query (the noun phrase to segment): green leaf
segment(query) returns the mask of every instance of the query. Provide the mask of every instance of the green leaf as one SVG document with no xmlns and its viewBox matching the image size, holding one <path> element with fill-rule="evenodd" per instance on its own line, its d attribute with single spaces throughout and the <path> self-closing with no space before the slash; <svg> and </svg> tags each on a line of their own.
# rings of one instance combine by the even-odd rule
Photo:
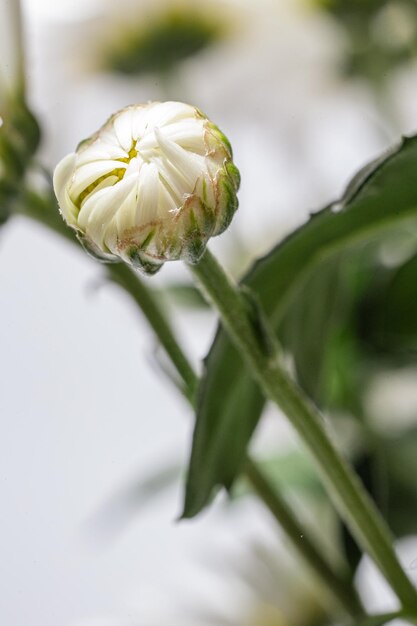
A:
<svg viewBox="0 0 417 626">
<path fill-rule="evenodd" d="M 387 268 L 375 276 L 372 287 L 361 311 L 362 325 L 362 331 L 370 349 L 379 355 L 388 353 L 403 356 L 408 355 L 415 359 L 417 355 L 417 254 L 398 268 Z"/>
<path fill-rule="evenodd" d="M 7 103 L 7 108 L 2 112 L 3 120 L 0 135 L 0 225 L 6 222 L 15 210 L 15 205 L 23 191 L 25 175 L 30 165 L 32 157 L 38 148 L 41 136 L 39 127 L 35 118 L 23 102 L 18 99 Z"/>
<path fill-rule="evenodd" d="M 322 262 L 341 250 L 352 249 L 359 244 L 373 242 L 382 233 L 397 225 L 413 221 L 417 216 L 417 137 L 403 139 L 401 143 L 388 153 L 361 170 L 348 187 L 346 194 L 340 201 L 312 215 L 310 220 L 273 249 L 269 254 L 257 262 L 242 281 L 257 295 L 274 328 L 278 332 L 286 312 L 296 296 L 312 280 L 313 272 Z M 215 488 L 222 485 L 229 489 L 242 466 L 251 437 L 259 420 L 265 402 L 241 358 L 220 327 L 209 354 L 205 361 L 205 372 L 199 391 L 196 422 L 186 490 L 184 517 L 193 517 L 210 501 Z"/>
<path fill-rule="evenodd" d="M 313 463 L 308 455 L 298 450 L 292 450 L 292 451 L 262 459 L 257 459 L 257 465 L 269 480 L 271 484 L 275 486 L 282 492 L 285 490 L 293 491 L 300 495 L 322 501 L 326 499 L 326 494 L 323 488 Z M 253 487 L 244 479 L 236 482 L 231 494 L 232 499 L 236 499 L 249 493 L 253 493 Z"/>
<path fill-rule="evenodd" d="M 162 299 L 166 296 L 174 301 L 174 303 L 181 307 L 193 310 L 208 310 L 209 306 L 199 290 L 190 282 L 178 281 L 167 285 L 162 288 L 161 293 Z"/>
<path fill-rule="evenodd" d="M 279 337 L 284 349 L 292 355 L 298 382 L 310 397 L 323 409 L 339 409 L 360 415 L 359 402 L 364 381 L 362 348 L 357 337 L 356 312 L 369 282 L 368 276 L 373 275 L 373 247 L 366 246 L 358 251 L 340 253 L 322 263 L 308 279 L 303 281 L 303 288 L 299 290 L 287 310 L 279 329 Z"/>
</svg>

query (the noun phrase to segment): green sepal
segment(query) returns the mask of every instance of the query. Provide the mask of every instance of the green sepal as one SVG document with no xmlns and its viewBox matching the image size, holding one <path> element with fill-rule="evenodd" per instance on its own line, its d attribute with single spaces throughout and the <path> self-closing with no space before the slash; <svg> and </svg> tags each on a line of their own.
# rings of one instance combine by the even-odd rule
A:
<svg viewBox="0 0 417 626">
<path fill-rule="evenodd" d="M 200 259 L 204 253 L 209 235 L 206 235 L 202 233 L 195 211 L 192 209 L 189 210 L 189 226 L 185 236 L 187 242 L 183 254 L 185 259 L 192 264 L 196 264 Z"/>
<path fill-rule="evenodd" d="M 225 169 L 219 178 L 218 185 L 218 220 L 215 234 L 217 235 L 222 233 L 229 226 L 238 207 L 238 200 L 235 187 L 230 177 Z"/>
<path fill-rule="evenodd" d="M 225 168 L 229 176 L 232 181 L 236 191 L 239 189 L 241 181 L 241 176 L 239 171 L 235 164 L 231 161 L 226 161 L 225 166 Z"/>
<path fill-rule="evenodd" d="M 101 250 L 89 239 L 81 232 L 77 231 L 76 236 L 78 240 L 88 255 L 99 261 L 103 263 L 116 263 L 120 262 L 120 259 L 114 255 L 105 253 Z"/>
<path fill-rule="evenodd" d="M 124 256 L 129 264 L 136 270 L 148 275 L 153 275 L 157 273 L 162 267 L 163 263 L 152 260 L 137 246 L 132 246 L 124 252 Z"/>
<path fill-rule="evenodd" d="M 221 142 L 228 152 L 231 160 L 233 157 L 233 152 L 232 147 L 230 142 L 224 133 L 211 121 L 207 122 L 207 126 L 213 135 Z"/>
</svg>

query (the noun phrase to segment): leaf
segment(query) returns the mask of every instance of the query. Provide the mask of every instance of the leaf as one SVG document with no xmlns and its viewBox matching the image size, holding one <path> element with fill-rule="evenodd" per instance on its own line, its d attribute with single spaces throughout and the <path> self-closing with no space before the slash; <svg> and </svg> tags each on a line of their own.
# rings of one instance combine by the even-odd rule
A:
<svg viewBox="0 0 417 626">
<path fill-rule="evenodd" d="M 257 465 L 268 479 L 272 485 L 277 486 L 280 491 L 289 490 L 296 492 L 300 495 L 306 495 L 317 500 L 322 500 L 326 498 L 326 495 L 314 466 L 308 455 L 296 450 L 266 458 L 257 460 Z M 244 480 L 236 482 L 231 495 L 234 500 L 249 493 L 253 493 L 253 489 L 247 481 Z"/>
<path fill-rule="evenodd" d="M 373 288 L 365 302 L 361 312 L 362 326 L 362 331 L 370 348 L 379 355 L 388 352 L 403 356 L 408 355 L 415 358 L 417 354 L 417 255 L 412 257 L 399 268 L 389 268 L 375 277 Z"/>
<path fill-rule="evenodd" d="M 400 145 L 361 170 L 348 187 L 346 194 L 340 201 L 312 215 L 309 221 L 294 232 L 254 265 L 243 281 L 257 296 L 277 333 L 288 307 L 301 288 L 311 280 L 312 271 L 338 251 L 352 248 L 357 244 L 369 242 L 395 225 L 417 217 L 417 137 L 403 139 Z M 241 358 L 220 326 L 205 364 L 205 371 L 199 392 L 196 421 L 185 498 L 184 517 L 193 517 L 208 503 L 216 487 L 223 485 L 229 488 L 241 468 L 252 435 L 259 420 L 264 404 L 263 398 Z"/>
<path fill-rule="evenodd" d="M 108 69 L 118 73 L 130 75 L 139 75 L 143 73 L 167 73 L 174 70 L 180 62 L 199 53 L 222 38 L 224 29 L 220 17 L 215 14 L 206 14 L 198 9 L 191 14 L 186 7 L 181 8 L 181 4 L 172 8 L 158 13 L 153 19 L 142 20 L 124 33 L 119 42 L 106 46 L 105 65 Z"/>
<path fill-rule="evenodd" d="M 162 298 L 167 297 L 173 299 L 176 304 L 184 308 L 187 308 L 193 310 L 208 310 L 209 306 L 199 290 L 190 282 L 182 282 L 178 281 L 164 286 L 161 290 L 161 294 Z"/>
<path fill-rule="evenodd" d="M 19 197 L 23 192 L 25 175 L 31 162 L 31 158 L 38 148 L 41 136 L 40 129 L 36 119 L 23 102 L 13 100 L 13 102 L 8 102 L 2 114 L 0 137 L 0 226 L 5 223 L 12 214 Z"/>
<path fill-rule="evenodd" d="M 365 378 L 362 371 L 363 352 L 357 336 L 356 312 L 369 282 L 368 276 L 374 273 L 372 249 L 368 245 L 362 249 L 341 253 L 323 262 L 309 278 L 303 281 L 303 288 L 299 290 L 287 310 L 279 329 L 279 337 L 284 349 L 292 355 L 298 382 L 307 394 L 323 409 L 329 410 L 336 409 L 350 410 L 352 414 L 361 414 L 358 403 Z"/>
</svg>

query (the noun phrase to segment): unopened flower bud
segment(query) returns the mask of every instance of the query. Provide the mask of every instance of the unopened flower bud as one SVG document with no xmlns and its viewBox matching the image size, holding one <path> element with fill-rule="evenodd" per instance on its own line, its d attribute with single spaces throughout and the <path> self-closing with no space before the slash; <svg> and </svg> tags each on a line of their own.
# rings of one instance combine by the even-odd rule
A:
<svg viewBox="0 0 417 626">
<path fill-rule="evenodd" d="M 104 260 L 122 260 L 147 273 L 155 273 L 165 261 L 183 259 L 196 263 L 203 253 L 209 237 L 219 234 L 228 226 L 238 205 L 236 194 L 240 180 L 239 173 L 232 161 L 231 147 L 225 136 L 197 108 L 178 102 L 157 103 L 129 106 L 114 115 L 97 133 L 79 145 L 76 152 L 65 157 L 57 166 L 54 176 L 54 186 L 61 212 L 68 225 L 74 228 L 88 251 Z"/>
</svg>

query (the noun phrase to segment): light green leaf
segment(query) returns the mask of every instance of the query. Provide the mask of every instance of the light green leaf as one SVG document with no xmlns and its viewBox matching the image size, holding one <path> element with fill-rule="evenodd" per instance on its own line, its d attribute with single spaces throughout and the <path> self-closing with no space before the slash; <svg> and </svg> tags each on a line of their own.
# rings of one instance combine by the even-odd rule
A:
<svg viewBox="0 0 417 626">
<path fill-rule="evenodd" d="M 242 281 L 256 293 L 277 333 L 288 307 L 300 291 L 312 278 L 314 270 L 325 260 L 342 250 L 353 249 L 358 244 L 371 242 L 397 225 L 415 221 L 417 214 L 417 137 L 403 139 L 398 146 L 366 167 L 353 179 L 341 201 L 313 214 L 310 220 L 273 249 L 269 254 L 257 262 Z M 184 515 L 190 517 L 198 513 L 209 501 L 216 487 L 223 485 L 229 488 L 244 462 L 247 447 L 262 412 L 264 400 L 241 358 L 220 327 L 205 363 L 205 373 L 199 392 L 197 418 L 187 484 Z"/>
<path fill-rule="evenodd" d="M 257 460 L 257 465 L 268 479 L 272 485 L 276 486 L 279 491 L 283 492 L 287 490 L 295 492 L 299 495 L 309 497 L 319 501 L 326 499 L 326 495 L 316 471 L 314 464 L 308 455 L 298 450 L 294 450 L 281 454 Z M 253 487 L 247 482 L 244 476 L 242 480 L 236 482 L 231 493 L 232 499 L 240 498 L 248 493 L 253 493 Z"/>
</svg>

